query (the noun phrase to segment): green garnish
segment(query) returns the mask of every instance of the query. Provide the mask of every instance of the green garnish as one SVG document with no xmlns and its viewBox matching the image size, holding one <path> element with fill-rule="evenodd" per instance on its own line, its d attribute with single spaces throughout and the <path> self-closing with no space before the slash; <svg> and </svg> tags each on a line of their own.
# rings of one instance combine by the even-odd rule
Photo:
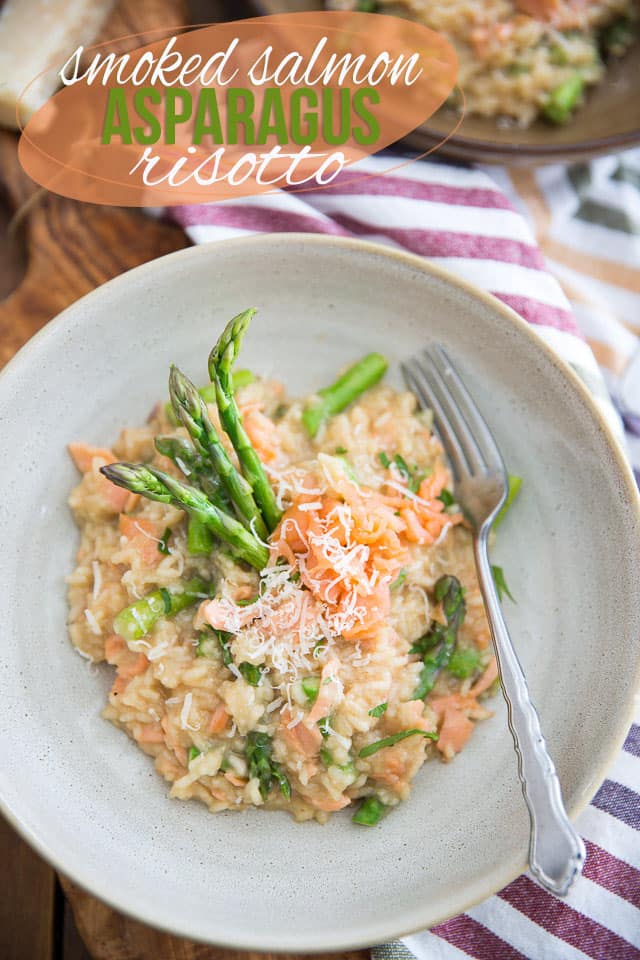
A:
<svg viewBox="0 0 640 960">
<path fill-rule="evenodd" d="M 256 687 L 259 685 L 263 672 L 263 668 L 248 662 L 243 662 L 239 664 L 238 668 L 246 682 L 252 686 Z"/>
<path fill-rule="evenodd" d="M 188 755 L 188 762 L 191 763 L 197 756 L 201 755 L 201 751 L 194 745 L 189 748 Z"/>
<path fill-rule="evenodd" d="M 627 18 L 621 18 L 606 26 L 602 31 L 600 35 L 600 40 L 603 48 L 606 53 L 616 57 L 622 56 L 633 42 L 636 36 L 636 26 Z"/>
<path fill-rule="evenodd" d="M 388 707 L 388 702 L 383 702 L 368 711 L 368 715 L 372 717 L 377 718 L 381 717 L 386 711 Z"/>
<path fill-rule="evenodd" d="M 480 656 L 479 652 L 473 649 L 456 649 L 452 654 L 447 669 L 452 675 L 459 679 L 465 679 L 472 675 L 479 667 Z"/>
<path fill-rule="evenodd" d="M 400 588 L 404 583 L 407 576 L 407 572 L 404 567 L 400 572 L 397 577 L 390 585 L 390 590 L 396 590 Z"/>
<path fill-rule="evenodd" d="M 251 731 L 247 736 L 246 754 L 249 766 L 250 778 L 259 780 L 259 789 L 263 800 L 267 799 L 272 789 L 274 780 L 278 782 L 282 794 L 286 799 L 290 799 L 291 791 L 289 782 L 280 765 L 271 759 L 272 741 L 268 734 L 255 731 Z"/>
<path fill-rule="evenodd" d="M 499 566 L 495 565 L 491 565 L 492 573 L 497 592 L 501 603 L 505 594 L 507 595 L 512 602 L 516 602 L 507 585 L 503 569 Z"/>
<path fill-rule="evenodd" d="M 466 605 L 464 599 L 464 590 L 456 577 L 445 575 L 436 582 L 434 589 L 434 599 L 441 604 L 447 622 L 446 626 L 438 621 L 432 621 L 429 631 L 411 646 L 410 653 L 419 653 L 424 657 L 423 667 L 412 699 L 423 699 L 431 692 L 442 669 L 447 666 L 455 649 L 458 631 L 463 623 L 466 612 Z"/>
<path fill-rule="evenodd" d="M 218 639 L 214 631 L 209 628 L 200 632 L 196 641 L 195 656 L 202 657 L 215 658 L 219 647 Z"/>
<path fill-rule="evenodd" d="M 331 754 L 327 747 L 323 744 L 320 749 L 320 758 L 323 764 L 328 767 L 333 765 L 333 759 Z"/>
<path fill-rule="evenodd" d="M 448 508 L 454 505 L 456 501 L 454 496 L 449 490 L 445 488 L 440 493 L 437 498 L 439 500 L 444 504 L 445 508 Z"/>
<path fill-rule="evenodd" d="M 555 124 L 561 125 L 567 123 L 572 113 L 577 106 L 584 90 L 584 81 L 581 73 L 575 72 L 565 81 L 549 93 L 541 112 L 546 119 Z"/>
<path fill-rule="evenodd" d="M 158 551 L 165 555 L 169 555 L 170 551 L 168 546 L 168 542 L 172 534 L 172 529 L 169 527 L 167 527 L 164 532 L 158 544 Z"/>
<path fill-rule="evenodd" d="M 213 631 L 217 636 L 222 653 L 222 658 L 224 666 L 229 666 L 233 661 L 233 656 L 230 647 L 230 643 L 233 638 L 233 634 L 219 630 Z"/>
<path fill-rule="evenodd" d="M 347 448 L 343 446 L 337 446 L 335 449 L 335 454 L 338 455 L 346 455 L 348 452 Z"/>
<path fill-rule="evenodd" d="M 416 735 L 420 735 L 430 740 L 437 741 L 439 735 L 434 731 L 426 731 L 416 728 L 401 731 L 380 740 L 376 741 L 361 749 L 358 755 L 360 758 L 364 759 L 384 748 L 390 747 L 407 738 Z"/>
<path fill-rule="evenodd" d="M 359 12 L 372 13 L 378 11 L 378 0 L 358 0 L 357 5 L 357 9 Z"/>
<path fill-rule="evenodd" d="M 316 701 L 320 687 L 320 678 L 316 676 L 310 676 L 302 679 L 301 683 L 302 689 L 309 702 L 312 703 Z"/>
<path fill-rule="evenodd" d="M 371 796 L 366 798 L 352 818 L 352 822 L 362 825 L 371 826 L 376 825 L 390 808 L 386 805 L 375 796 Z"/>
<path fill-rule="evenodd" d="M 501 523 L 517 496 L 521 488 L 523 481 L 521 477 L 509 474 L 508 477 L 508 488 L 507 497 L 493 524 L 494 529 Z"/>
<path fill-rule="evenodd" d="M 399 454 L 395 454 L 393 460 L 394 463 L 405 479 L 409 480 L 411 476 L 411 472 L 406 462 L 403 457 Z"/>
<path fill-rule="evenodd" d="M 390 459 L 384 451 L 380 451 L 378 454 L 378 458 L 381 464 L 385 468 L 389 468 L 391 463 Z"/>
<path fill-rule="evenodd" d="M 323 738 L 327 738 L 332 733 L 332 729 L 330 723 L 330 718 L 331 717 L 327 716 L 320 719 L 317 724 Z"/>
</svg>

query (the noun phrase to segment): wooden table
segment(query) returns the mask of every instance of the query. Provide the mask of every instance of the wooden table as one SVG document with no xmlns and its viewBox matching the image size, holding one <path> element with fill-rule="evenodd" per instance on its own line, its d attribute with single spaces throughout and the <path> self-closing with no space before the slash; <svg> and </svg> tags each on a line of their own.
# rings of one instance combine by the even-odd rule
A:
<svg viewBox="0 0 640 960">
<path fill-rule="evenodd" d="M 149 218 L 143 212 L 76 203 L 39 190 L 22 172 L 17 161 L 17 136 L 7 131 L 0 131 L 0 366 L 4 365 L 30 336 L 64 308 L 100 284 L 130 268 L 189 245 L 181 229 Z M 254 955 L 203 946 L 163 934 L 118 914 L 65 879 L 41 860 L 0 816 L 0 868 L 3 872 L 0 901 L 0 960 L 214 960 L 248 960 Z M 139 32 L 150 27 L 186 23 L 187 11 L 177 0 L 144 0 L 143 4 L 122 3 L 105 27 L 103 39 Z M 216 15 L 215 1 L 194 4 L 190 23 Z M 366 952 L 327 955 L 337 960 L 366 960 Z"/>
</svg>

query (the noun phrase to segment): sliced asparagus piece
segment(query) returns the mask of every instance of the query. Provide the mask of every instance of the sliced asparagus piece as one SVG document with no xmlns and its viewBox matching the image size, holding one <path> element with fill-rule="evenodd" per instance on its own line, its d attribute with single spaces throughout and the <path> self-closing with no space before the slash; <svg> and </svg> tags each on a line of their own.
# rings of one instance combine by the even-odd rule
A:
<svg viewBox="0 0 640 960">
<path fill-rule="evenodd" d="M 214 473 L 220 478 L 228 495 L 244 525 L 262 540 L 266 539 L 267 531 L 264 521 L 254 498 L 250 484 L 237 470 L 231 461 L 209 416 L 206 404 L 202 399 L 194 385 L 176 366 L 172 366 L 169 381 L 170 394 L 174 409 L 190 436 L 198 453 L 211 462 Z"/>
<path fill-rule="evenodd" d="M 188 512 L 190 516 L 195 516 L 209 528 L 213 534 L 226 542 L 233 548 L 237 556 L 261 571 L 268 564 L 269 550 L 261 543 L 237 520 L 229 514 L 212 504 L 203 492 L 161 471 L 149 466 L 124 463 L 115 463 L 101 468 L 101 472 L 116 485 L 160 502 L 171 503 Z"/>
<path fill-rule="evenodd" d="M 153 591 L 124 609 L 114 618 L 113 630 L 127 642 L 135 641 L 147 635 L 159 620 L 164 617 L 173 617 L 182 610 L 200 601 L 209 595 L 210 585 L 200 578 L 194 578 L 171 589 L 163 588 Z"/>
<path fill-rule="evenodd" d="M 457 633 L 464 619 L 466 612 L 463 589 L 458 579 L 450 574 L 439 578 L 434 587 L 434 596 L 437 602 L 441 604 L 447 622 L 446 626 L 438 621 L 433 621 L 427 634 L 413 645 L 410 652 L 424 654 L 424 663 L 416 690 L 414 692 L 412 699 L 423 699 L 431 692 L 442 669 L 447 666 L 456 647 Z M 435 652 L 429 652 L 435 647 Z"/>
<path fill-rule="evenodd" d="M 243 337 L 256 310 L 251 308 L 233 318 L 229 323 L 209 356 L 209 375 L 215 388 L 217 404 L 221 422 L 236 452 L 244 476 L 252 488 L 255 501 L 260 509 L 268 530 L 272 531 L 280 520 L 281 512 L 278 508 L 275 496 L 262 464 L 244 428 L 241 415 L 235 399 L 233 367 L 238 355 Z"/>
<path fill-rule="evenodd" d="M 376 384 L 384 375 L 388 366 L 387 360 L 378 353 L 370 353 L 349 368 L 333 385 L 318 391 L 318 400 L 306 408 L 302 415 L 302 421 L 310 436 L 314 437 L 325 420 L 338 413 L 368 389 Z"/>
</svg>

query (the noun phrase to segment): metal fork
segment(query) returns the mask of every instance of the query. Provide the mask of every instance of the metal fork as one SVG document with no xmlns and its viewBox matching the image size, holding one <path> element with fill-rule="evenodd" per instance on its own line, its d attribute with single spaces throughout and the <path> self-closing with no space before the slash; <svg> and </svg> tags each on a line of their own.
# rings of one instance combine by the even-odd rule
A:
<svg viewBox="0 0 640 960">
<path fill-rule="evenodd" d="M 440 345 L 401 365 L 405 380 L 422 405 L 433 410 L 435 428 L 449 458 L 454 477 L 456 498 L 472 527 L 475 561 L 499 669 L 502 689 L 508 708 L 508 720 L 518 759 L 518 771 L 530 817 L 529 865 L 532 873 L 543 886 L 557 895 L 564 896 L 582 870 L 586 854 L 584 844 L 569 820 L 563 804 L 559 780 L 546 746 L 537 712 L 530 698 L 527 683 L 502 614 L 489 560 L 488 537 L 491 526 L 506 499 L 508 487 L 507 474 L 496 442 L 451 361 Z"/>
</svg>

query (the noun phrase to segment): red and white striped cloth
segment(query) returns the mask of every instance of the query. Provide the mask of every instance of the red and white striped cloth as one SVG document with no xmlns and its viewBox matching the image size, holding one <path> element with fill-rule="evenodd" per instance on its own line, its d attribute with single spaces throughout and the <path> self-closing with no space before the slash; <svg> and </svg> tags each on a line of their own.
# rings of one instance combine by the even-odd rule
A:
<svg viewBox="0 0 640 960">
<path fill-rule="evenodd" d="M 569 303 L 557 279 L 547 269 L 527 216 L 527 210 L 506 171 L 496 171 L 499 185 L 487 171 L 423 161 L 413 163 L 385 176 L 364 179 L 361 172 L 378 173 L 396 165 L 400 158 L 384 155 L 370 158 L 342 174 L 330 188 L 313 193 L 276 193 L 267 196 L 193 207 L 173 208 L 170 214 L 196 243 L 262 232 L 308 232 L 361 237 L 422 255 L 490 292 L 521 314 L 547 343 L 581 375 L 620 438 L 623 430 L 592 350 L 577 325 Z M 375 960 L 453 960 L 464 957 L 495 960 L 640 960 L 640 725 L 635 724 L 609 776 L 578 823 L 589 853 L 584 873 L 565 900 L 553 897 L 526 874 L 484 903 L 428 931 L 371 949 Z M 625 326 L 626 350 L 631 351 L 637 337 Z M 605 335 L 615 337 L 609 325 Z"/>
</svg>

